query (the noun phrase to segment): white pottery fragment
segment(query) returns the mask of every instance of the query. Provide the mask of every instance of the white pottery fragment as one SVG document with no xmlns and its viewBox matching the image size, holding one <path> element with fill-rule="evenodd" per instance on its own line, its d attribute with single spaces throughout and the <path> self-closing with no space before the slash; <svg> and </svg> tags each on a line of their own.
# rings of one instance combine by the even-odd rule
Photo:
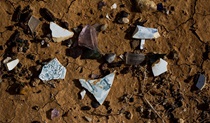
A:
<svg viewBox="0 0 210 123">
<path fill-rule="evenodd" d="M 11 61 L 6 63 L 7 70 L 10 71 L 14 69 L 17 65 L 19 63 L 19 59 L 16 59 Z"/>
<path fill-rule="evenodd" d="M 166 72 L 167 71 L 167 67 L 168 63 L 164 60 L 160 58 L 159 62 L 154 64 L 154 66 L 152 66 L 152 71 L 154 76 L 158 76 L 161 75 L 161 74 Z"/>
<path fill-rule="evenodd" d="M 153 28 L 149 28 L 137 25 L 137 26 L 134 32 L 132 37 L 136 39 L 152 39 L 160 37 L 160 35 L 158 31 L 158 29 Z"/>
<path fill-rule="evenodd" d="M 54 22 L 50 22 L 50 28 L 52 33 L 52 37 L 54 42 L 61 42 L 70 38 L 73 37 L 74 34 L 75 33 L 61 27 L 55 23 Z"/>
</svg>

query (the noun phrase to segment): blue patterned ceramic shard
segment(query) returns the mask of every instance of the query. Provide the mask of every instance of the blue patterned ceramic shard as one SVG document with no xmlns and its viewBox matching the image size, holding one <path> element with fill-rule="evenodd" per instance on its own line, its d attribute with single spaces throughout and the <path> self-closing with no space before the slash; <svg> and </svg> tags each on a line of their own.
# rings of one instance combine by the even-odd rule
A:
<svg viewBox="0 0 210 123">
<path fill-rule="evenodd" d="M 44 65 L 40 74 L 39 77 L 42 81 L 47 81 L 55 79 L 64 79 L 66 74 L 66 68 L 63 66 L 61 64 L 57 59 L 58 58 L 55 58 L 48 63 L 49 64 Z"/>
<path fill-rule="evenodd" d="M 97 101 L 101 104 L 103 104 L 103 103 L 105 100 L 109 92 L 114 80 L 115 75 L 115 71 L 114 73 L 112 73 L 108 75 L 103 78 L 95 80 L 89 80 L 87 81 L 83 79 L 79 79 L 81 85 L 91 93 L 92 93 Z"/>
</svg>

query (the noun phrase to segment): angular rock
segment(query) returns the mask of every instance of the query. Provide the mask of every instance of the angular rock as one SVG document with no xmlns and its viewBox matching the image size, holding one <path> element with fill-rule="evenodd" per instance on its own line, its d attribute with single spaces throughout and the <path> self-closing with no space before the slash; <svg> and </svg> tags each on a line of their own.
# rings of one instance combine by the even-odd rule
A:
<svg viewBox="0 0 210 123">
<path fill-rule="evenodd" d="M 137 26 L 134 32 L 132 37 L 136 39 L 152 39 L 160 37 L 160 35 L 158 31 L 158 29 L 153 28 L 149 28 L 137 25 Z"/>
<path fill-rule="evenodd" d="M 14 69 L 18 64 L 19 63 L 19 59 L 15 59 L 15 60 L 10 61 L 6 63 L 6 67 L 8 71 L 10 71 Z"/>
<path fill-rule="evenodd" d="M 145 55 L 143 54 L 127 53 L 126 54 L 126 64 L 133 65 L 137 65 L 143 62 L 145 58 Z"/>
<path fill-rule="evenodd" d="M 160 58 L 159 62 L 154 64 L 152 67 L 152 71 L 154 76 L 158 76 L 161 75 L 161 74 L 166 72 L 167 71 L 167 67 L 168 63 L 164 60 L 161 58 Z"/>
<path fill-rule="evenodd" d="M 61 42 L 70 38 L 73 37 L 74 34 L 75 33 L 61 27 L 55 23 L 54 22 L 50 22 L 50 29 L 52 33 L 52 37 L 54 42 Z"/>
<path fill-rule="evenodd" d="M 108 75 L 103 78 L 95 80 L 89 80 L 87 81 L 83 79 L 79 79 L 80 83 L 82 86 L 83 87 L 87 89 L 90 93 L 92 93 L 96 100 L 101 104 L 103 104 L 103 103 L 107 96 L 110 90 L 114 80 L 115 74 L 115 72 L 112 73 Z"/>
<path fill-rule="evenodd" d="M 84 119 L 89 122 L 93 121 L 92 120 L 92 118 L 85 116 L 84 115 Z"/>
<path fill-rule="evenodd" d="M 109 63 L 113 62 L 115 60 L 116 56 L 116 54 L 112 53 L 108 54 L 105 56 L 106 61 Z"/>
<path fill-rule="evenodd" d="M 97 33 L 95 28 L 89 25 L 86 25 L 82 30 L 79 35 L 78 41 L 78 45 L 81 46 L 85 47 L 92 50 L 97 50 L 98 45 L 97 42 L 98 44 L 97 37 Z"/>
<path fill-rule="evenodd" d="M 32 35 L 35 31 L 40 22 L 40 21 L 33 16 L 31 16 L 28 22 L 28 25 L 32 33 Z"/>
<path fill-rule="evenodd" d="M 201 90 L 203 89 L 206 83 L 206 79 L 205 75 L 201 74 L 199 74 L 199 77 L 196 84 L 196 87 Z"/>
<path fill-rule="evenodd" d="M 51 119 L 53 119 L 59 116 L 60 113 L 59 112 L 57 109 L 53 109 L 51 112 Z"/>
<path fill-rule="evenodd" d="M 47 64 L 42 67 L 42 70 L 39 76 L 39 78 L 43 81 L 48 81 L 54 79 L 64 79 L 66 74 L 66 68 L 63 66 L 61 64 L 57 59 L 58 58 L 55 58 L 52 60 Z"/>
</svg>

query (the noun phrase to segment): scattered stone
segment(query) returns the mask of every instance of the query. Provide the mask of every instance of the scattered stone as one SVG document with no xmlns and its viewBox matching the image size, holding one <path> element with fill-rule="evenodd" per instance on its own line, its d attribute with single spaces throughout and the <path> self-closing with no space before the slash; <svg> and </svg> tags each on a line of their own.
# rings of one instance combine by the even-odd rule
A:
<svg viewBox="0 0 210 123">
<path fill-rule="evenodd" d="M 10 71 L 14 69 L 18 64 L 19 63 L 19 59 L 14 59 L 16 60 L 13 60 L 9 62 L 6 63 L 6 67 L 8 71 Z"/>
<path fill-rule="evenodd" d="M 56 19 L 54 15 L 51 13 L 53 12 L 51 12 L 46 8 L 42 8 L 40 9 L 40 13 L 47 21 L 52 22 L 50 21 L 55 21 Z"/>
<path fill-rule="evenodd" d="M 185 123 L 185 120 L 181 118 L 179 118 L 177 122 L 178 123 Z"/>
<path fill-rule="evenodd" d="M 160 58 L 159 62 L 154 64 L 152 67 L 152 71 L 154 76 L 158 76 L 161 75 L 161 74 L 166 72 L 167 71 L 167 67 L 168 63 L 164 60 L 161 58 Z"/>
<path fill-rule="evenodd" d="M 145 55 L 143 54 L 127 53 L 126 54 L 126 64 L 131 65 L 138 65 L 144 61 L 145 57 Z"/>
<path fill-rule="evenodd" d="M 101 31 L 105 31 L 107 29 L 108 25 L 109 24 L 103 24 L 100 29 Z"/>
<path fill-rule="evenodd" d="M 7 57 L 7 58 L 3 60 L 3 64 L 5 64 L 9 62 L 9 61 L 13 59 L 11 57 Z"/>
<path fill-rule="evenodd" d="M 129 15 L 129 13 L 125 11 L 121 11 L 120 13 L 120 17 L 128 17 Z"/>
<path fill-rule="evenodd" d="M 50 22 L 50 28 L 52 32 L 52 37 L 54 42 L 60 42 L 68 39 L 72 37 L 73 37 L 74 33 L 70 31 L 68 31 L 68 30 L 61 27 L 55 23 L 54 22 Z"/>
<path fill-rule="evenodd" d="M 103 6 L 106 6 L 106 3 L 102 1 L 101 0 L 98 4 L 98 9 L 101 10 L 102 10 Z"/>
<path fill-rule="evenodd" d="M 83 89 L 80 93 L 81 99 L 84 99 L 84 97 L 86 93 L 85 89 L 84 91 Z"/>
<path fill-rule="evenodd" d="M 116 54 L 114 53 L 109 53 L 111 54 L 106 54 L 105 58 L 108 63 L 112 63 L 115 59 L 116 58 Z"/>
<path fill-rule="evenodd" d="M 100 76 L 96 74 L 93 74 L 93 72 L 90 76 L 91 79 L 98 79 Z"/>
<path fill-rule="evenodd" d="M 96 29 L 93 27 L 89 25 L 86 25 L 82 30 L 79 35 L 78 41 L 78 45 L 81 46 L 88 48 L 92 50 L 96 50 L 98 49 L 98 45 L 97 36 Z"/>
<path fill-rule="evenodd" d="M 103 103 L 105 100 L 110 90 L 114 80 L 115 74 L 115 72 L 114 72 L 110 74 L 109 74 L 103 78 L 102 78 L 98 80 L 89 80 L 87 81 L 83 79 L 79 79 L 80 83 L 82 86 L 82 87 L 86 88 L 89 92 L 93 94 L 96 100 L 101 104 L 103 104 Z"/>
<path fill-rule="evenodd" d="M 61 64 L 57 59 L 58 58 L 55 58 L 48 63 L 49 64 L 44 65 L 40 74 L 39 77 L 42 81 L 48 81 L 54 79 L 64 79 L 66 74 L 66 68 L 63 66 Z"/>
<path fill-rule="evenodd" d="M 92 118 L 85 116 L 84 115 L 84 119 L 89 122 L 93 121 L 92 120 Z"/>
<path fill-rule="evenodd" d="M 115 2 L 111 7 L 111 9 L 116 9 L 117 8 L 117 4 Z"/>
<path fill-rule="evenodd" d="M 122 23 L 126 24 L 129 23 L 129 19 L 125 17 L 122 18 Z"/>
<path fill-rule="evenodd" d="M 51 112 L 51 119 L 53 119 L 59 116 L 60 113 L 59 112 L 57 109 L 53 109 Z"/>
<path fill-rule="evenodd" d="M 81 110 L 90 110 L 92 108 L 89 106 L 85 106 L 81 107 Z"/>
<path fill-rule="evenodd" d="M 149 0 L 135 0 L 135 5 L 137 10 L 142 12 L 142 11 L 146 10 L 144 11 L 149 10 L 151 9 L 152 10 L 157 10 L 157 6 L 156 5 L 153 1 Z"/>
<path fill-rule="evenodd" d="M 152 39 L 160 37 L 160 34 L 159 34 L 157 29 L 153 28 L 149 28 L 137 25 L 137 26 L 134 32 L 132 37 L 136 39 Z"/>
<path fill-rule="evenodd" d="M 205 75 L 201 74 L 199 74 L 199 77 L 196 84 L 196 87 L 201 90 L 205 87 L 206 81 Z"/>
<path fill-rule="evenodd" d="M 92 100 L 91 105 L 93 108 L 98 108 L 100 105 L 98 102 L 93 101 Z"/>
<path fill-rule="evenodd" d="M 158 3 L 157 6 L 157 10 L 159 11 L 163 11 L 164 7 L 163 9 L 163 4 L 162 3 Z"/>
<path fill-rule="evenodd" d="M 133 118 L 133 115 L 128 111 L 125 112 L 125 117 L 130 120 Z"/>
<path fill-rule="evenodd" d="M 21 15 L 21 6 L 19 5 L 15 10 L 12 17 L 12 21 L 17 22 L 19 22 Z"/>
<path fill-rule="evenodd" d="M 35 31 L 40 22 L 40 21 L 33 16 L 31 16 L 28 22 L 28 25 L 32 33 L 32 35 Z"/>
<path fill-rule="evenodd" d="M 26 57 L 31 60 L 35 60 L 35 56 L 31 54 L 28 54 Z"/>
</svg>

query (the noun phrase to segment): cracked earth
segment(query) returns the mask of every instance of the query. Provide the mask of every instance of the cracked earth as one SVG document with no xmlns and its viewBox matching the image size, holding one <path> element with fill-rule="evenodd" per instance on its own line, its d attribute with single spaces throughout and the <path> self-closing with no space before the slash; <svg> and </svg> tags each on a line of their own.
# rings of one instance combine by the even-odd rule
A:
<svg viewBox="0 0 210 123">
<path fill-rule="evenodd" d="M 122 123 L 167 122 L 178 122 L 182 119 L 187 123 L 201 123 L 210 122 L 210 88 L 209 84 L 210 72 L 210 34 L 210 0 L 169 0 L 153 0 L 156 4 L 161 2 L 168 9 L 175 7 L 168 15 L 162 12 L 154 11 L 142 11 L 142 13 L 134 11 L 132 2 L 128 0 L 103 0 L 108 4 L 101 10 L 97 10 L 97 5 L 100 0 L 0 0 L 0 45 L 4 47 L 0 52 L 0 60 L 4 61 L 5 49 L 8 48 L 6 43 L 17 28 L 21 32 L 20 37 L 29 41 L 29 50 L 25 53 L 21 52 L 16 55 L 22 65 L 22 69 L 15 68 L 14 72 L 6 72 L 6 69 L 1 64 L 1 75 L 2 81 L 0 84 L 0 123 L 32 123 L 36 121 L 43 123 L 85 123 L 84 115 L 92 118 L 92 122 L 109 123 Z M 23 7 L 29 5 L 33 11 L 33 15 L 38 18 L 42 18 L 39 12 L 40 8 L 47 8 L 53 13 L 55 17 L 66 21 L 71 29 L 81 25 L 92 24 L 108 24 L 108 28 L 102 33 L 98 33 L 98 47 L 103 54 L 113 52 L 119 56 L 127 52 L 155 53 L 166 54 L 164 58 L 169 63 L 167 73 L 157 77 L 153 77 L 152 72 L 145 66 L 140 66 L 134 67 L 123 65 L 119 67 L 107 68 L 111 71 L 117 70 L 117 74 L 110 92 L 105 103 L 96 109 L 92 108 L 87 111 L 81 110 L 82 106 L 91 106 L 91 102 L 94 98 L 89 92 L 84 99 L 80 100 L 79 92 L 82 88 L 77 80 L 81 78 L 88 79 L 91 73 L 101 75 L 100 70 L 101 62 L 94 60 L 86 60 L 67 56 L 69 51 L 68 47 L 59 43 L 49 42 L 50 47 L 42 48 L 31 35 L 24 34 L 21 28 L 14 26 L 12 30 L 8 30 L 6 27 L 16 24 L 11 21 L 15 8 L 19 5 Z M 37 79 L 39 72 L 35 70 L 37 67 L 37 60 L 45 61 L 56 57 L 67 68 L 67 74 L 65 80 L 52 81 L 53 85 L 42 83 L 35 87 L 29 87 L 28 91 L 23 95 L 10 93 L 8 90 L 15 82 L 28 83 Z M 143 51 L 131 48 L 130 43 L 135 40 L 131 39 L 132 28 L 136 26 L 134 23 L 139 19 L 147 22 L 143 26 L 158 28 L 161 37 L 154 40 L 147 40 Z M 115 15 L 122 10 L 129 12 L 129 24 L 118 24 L 114 22 Z M 195 88 L 195 76 L 199 73 L 203 73 L 207 78 L 207 84 L 203 90 L 199 90 Z M 52 120 L 48 118 L 47 112 L 54 107 L 60 111 L 60 116 Z M 38 36 L 44 36 L 44 25 L 48 21 L 42 20 L 36 31 Z M 29 54 L 34 54 L 36 59 L 32 60 L 25 57 Z M 116 10 L 109 9 L 113 3 L 117 3 L 118 6 Z M 18 73 L 25 69 L 27 69 L 27 73 L 20 77 Z M 129 112 L 133 115 L 131 119 L 126 118 L 125 112 Z M 122 70 L 128 68 L 129 72 L 125 74 L 120 73 Z M 31 73 L 36 79 L 26 79 Z M 111 16 L 111 21 L 105 17 L 107 13 Z M 111 113 L 106 110 L 111 109 Z M 128 100 L 132 97 L 133 101 Z M 120 7 L 123 3 L 124 7 Z M 107 109 L 107 102 L 109 105 Z"/>
</svg>

